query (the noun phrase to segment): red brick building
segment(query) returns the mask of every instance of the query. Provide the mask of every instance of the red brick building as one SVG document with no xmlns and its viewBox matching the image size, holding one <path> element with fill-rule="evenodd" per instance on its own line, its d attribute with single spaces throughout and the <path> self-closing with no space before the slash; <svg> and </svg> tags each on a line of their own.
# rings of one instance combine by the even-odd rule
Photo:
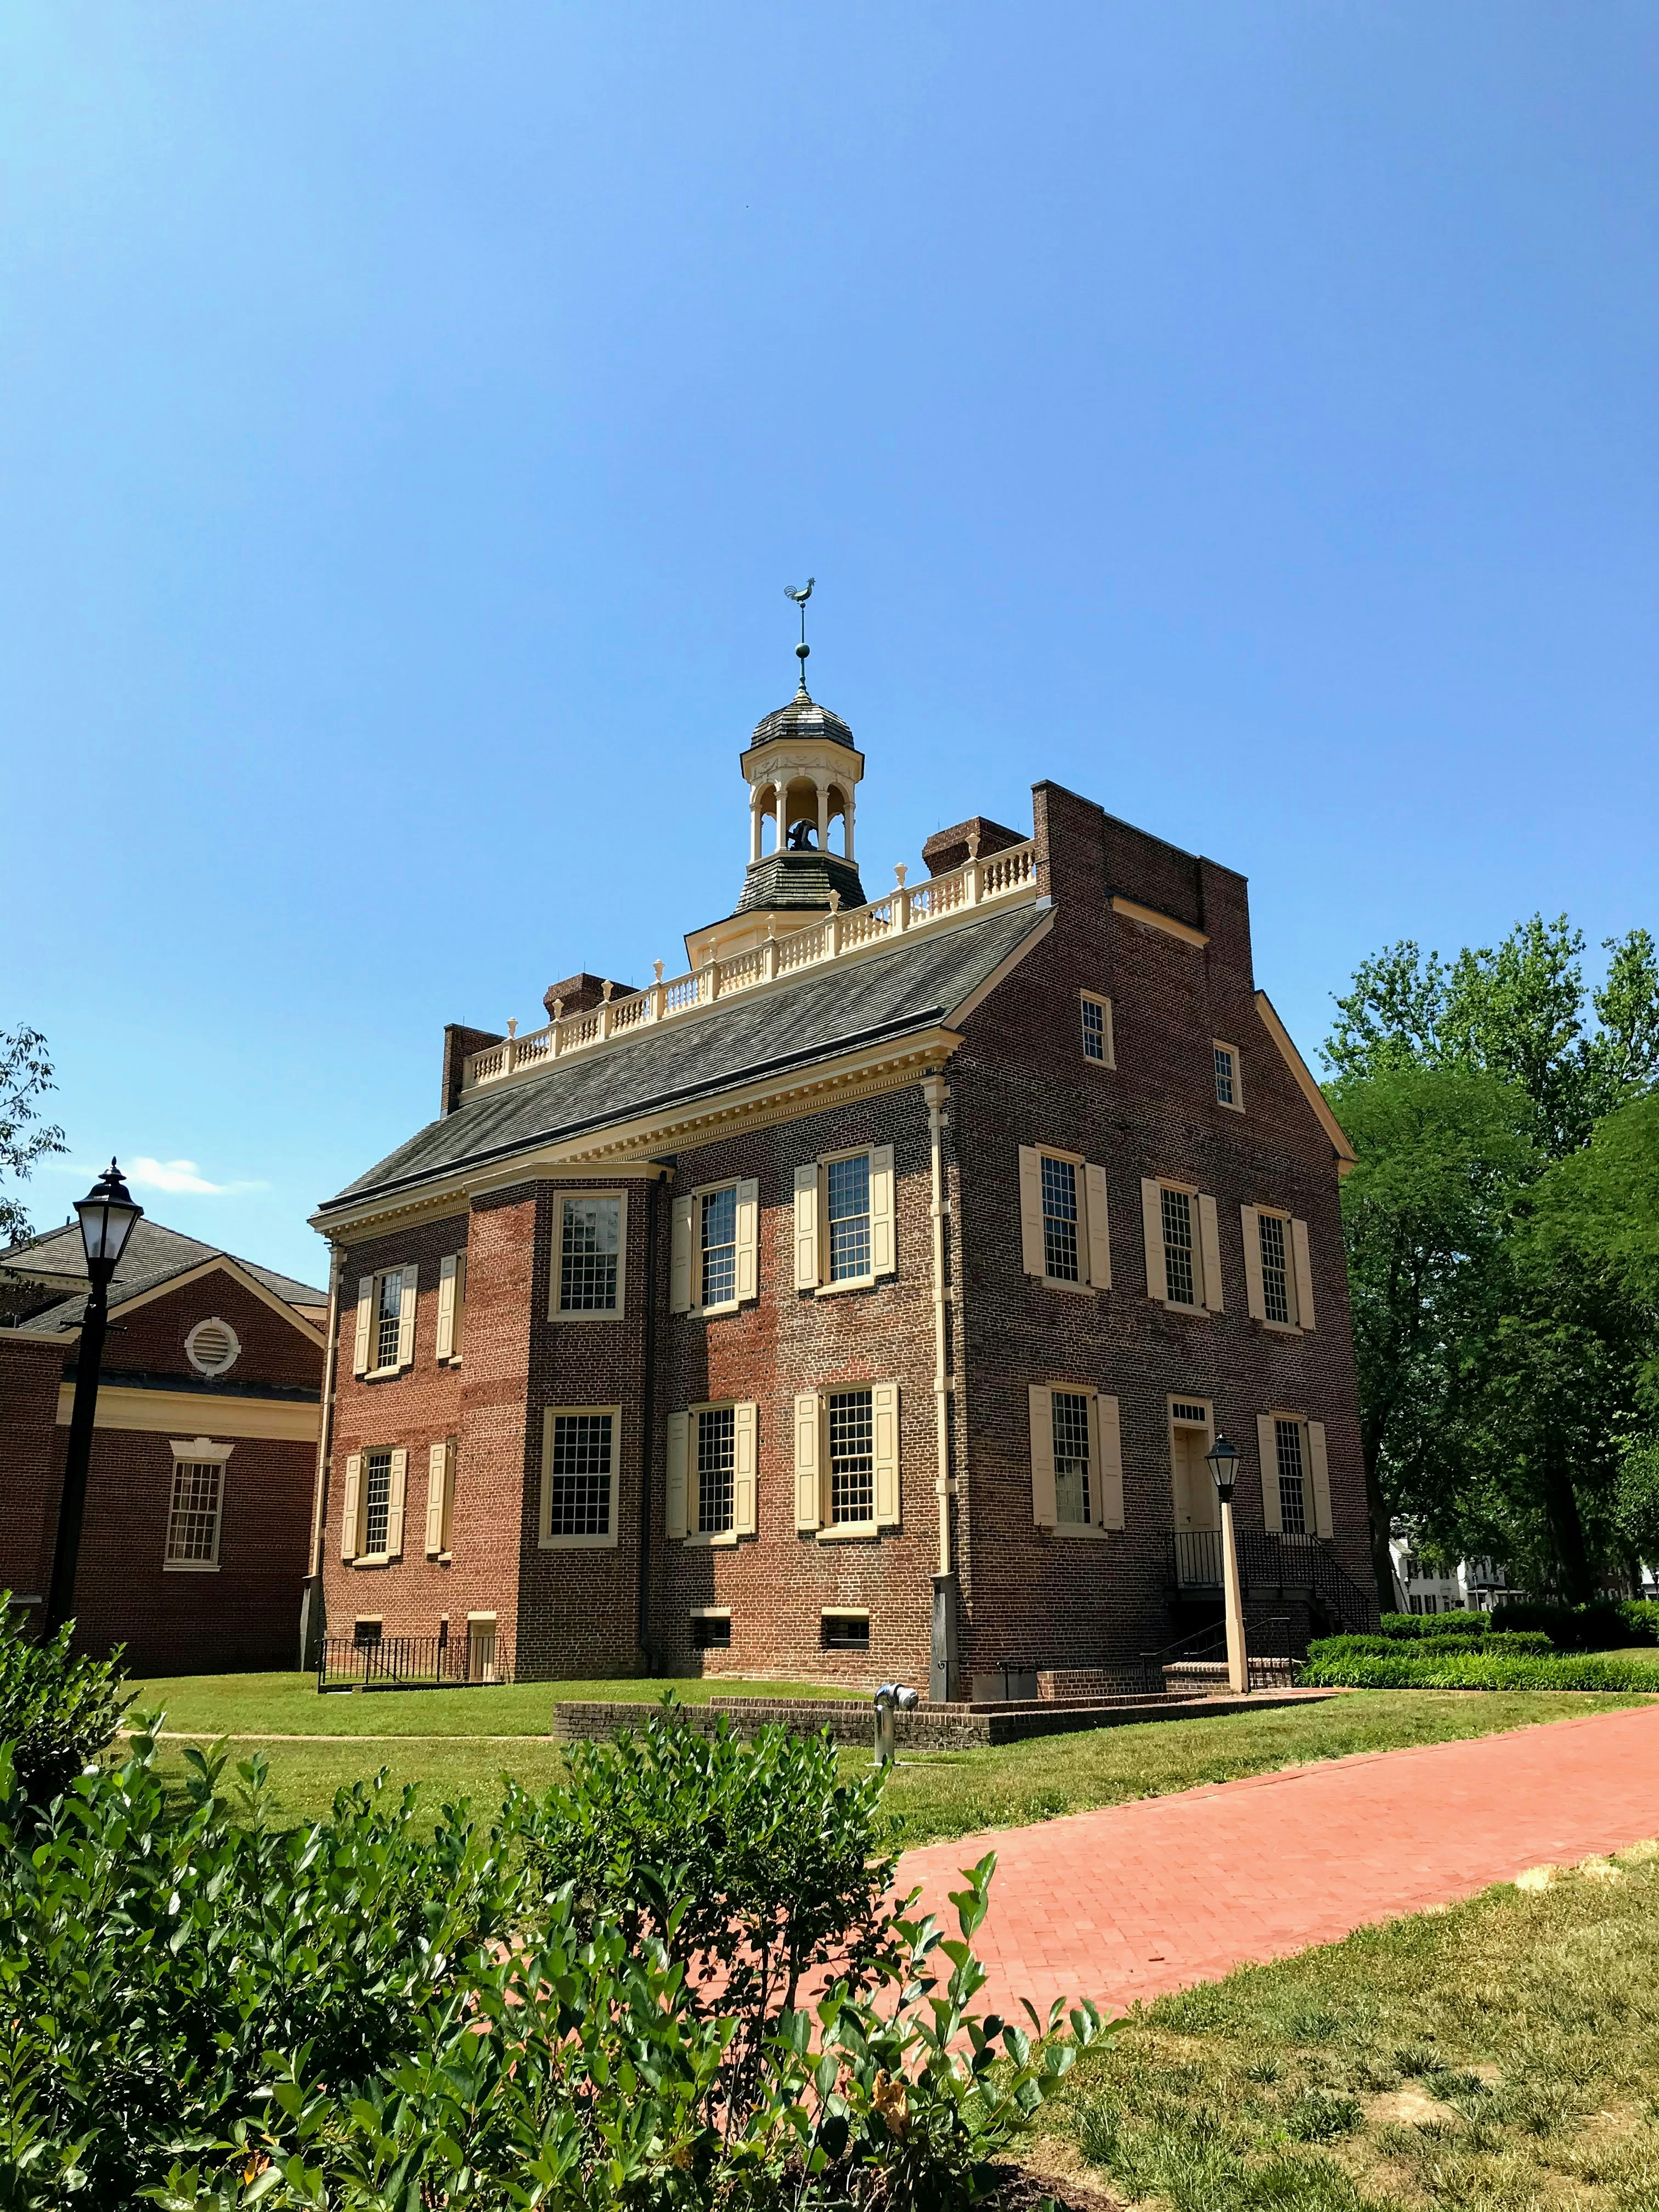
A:
<svg viewBox="0 0 1659 2212">
<path fill-rule="evenodd" d="M 112 1285 L 76 1591 L 79 1643 L 97 1652 L 125 1642 L 129 1668 L 138 1674 L 292 1667 L 298 1656 L 299 1603 L 307 1569 L 325 1351 L 325 1294 L 144 1218 L 137 1223 Z M 76 1224 L 0 1256 L 0 1588 L 10 1588 L 14 1605 L 39 1607 L 50 1579 L 87 1278 L 79 1227 Z"/>
<path fill-rule="evenodd" d="M 636 990 L 583 972 L 547 992 L 548 1026 L 529 1036 L 447 1031 L 440 1116 L 317 1213 L 337 1253 L 331 1435 L 318 1526 L 331 1635 L 446 1637 L 450 1652 L 532 1677 L 700 1671 L 787 1679 L 928 1680 L 934 1698 L 986 1692 L 1003 1670 L 1090 1671 L 1162 1645 L 1218 1606 L 1218 1512 L 1202 1455 L 1224 1427 L 1242 1451 L 1239 1516 L 1250 1610 L 1310 1623 L 1369 1615 L 1369 1556 L 1337 1188 L 1348 1146 L 1253 972 L 1246 883 L 1048 782 L 1036 787 L 1030 833 L 975 818 L 927 842 L 927 878 L 868 902 L 854 858 L 854 796 L 864 767 L 849 729 L 803 689 L 744 749 L 751 858 L 737 909 L 687 935 L 690 973 Z"/>
</svg>

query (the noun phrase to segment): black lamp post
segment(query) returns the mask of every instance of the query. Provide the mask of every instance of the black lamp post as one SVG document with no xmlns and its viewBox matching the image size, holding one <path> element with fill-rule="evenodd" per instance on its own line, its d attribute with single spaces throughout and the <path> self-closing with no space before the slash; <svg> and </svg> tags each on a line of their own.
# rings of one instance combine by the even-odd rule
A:
<svg viewBox="0 0 1659 2212">
<path fill-rule="evenodd" d="M 1249 1687 L 1248 1658 L 1245 1646 L 1241 1583 L 1232 1511 L 1239 1454 L 1224 1433 L 1219 1433 L 1205 1458 L 1214 1483 L 1220 1509 L 1225 1632 L 1230 1686 L 1235 1693 L 1246 1694 Z"/>
<path fill-rule="evenodd" d="M 47 1634 L 54 1633 L 71 1614 L 107 1316 L 108 1286 L 143 1209 L 132 1200 L 112 1158 L 110 1167 L 77 1206 L 90 1287 L 82 1325 L 76 1362 L 76 1377 L 45 1626 Z"/>
</svg>

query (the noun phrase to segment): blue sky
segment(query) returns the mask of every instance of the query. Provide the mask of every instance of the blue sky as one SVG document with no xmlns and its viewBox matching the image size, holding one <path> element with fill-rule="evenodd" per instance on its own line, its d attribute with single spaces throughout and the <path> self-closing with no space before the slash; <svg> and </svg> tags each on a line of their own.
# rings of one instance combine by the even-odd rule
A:
<svg viewBox="0 0 1659 2212">
<path fill-rule="evenodd" d="M 111 1151 L 161 1167 L 141 1194 L 159 1218 L 318 1280 L 324 1261 L 306 1213 L 434 1112 L 444 1021 L 535 1025 L 546 983 L 583 965 L 635 981 L 735 898 L 748 846 L 738 746 L 793 684 L 787 585 L 814 574 L 812 679 L 866 748 L 859 854 L 872 892 L 935 827 L 977 811 L 1019 824 L 1044 775 L 1251 876 L 1258 975 L 1310 1053 L 1357 959 L 1390 939 L 1484 943 L 1529 910 L 1569 911 L 1594 940 L 1655 917 L 1656 15 L 1650 6 L 1495 4 L 726 5 L 12 0 L 0 27 L 0 689 L 6 888 L 0 1024 L 37 1024 L 55 1050 L 70 1160 L 33 1182 L 36 1224 L 52 1223 Z"/>
</svg>

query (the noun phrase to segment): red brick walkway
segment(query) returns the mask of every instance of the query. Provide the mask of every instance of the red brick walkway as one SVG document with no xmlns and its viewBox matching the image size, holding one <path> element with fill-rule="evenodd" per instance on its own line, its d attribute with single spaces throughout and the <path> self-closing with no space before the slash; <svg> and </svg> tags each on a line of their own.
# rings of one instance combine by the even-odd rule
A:
<svg viewBox="0 0 1659 2212">
<path fill-rule="evenodd" d="M 1024 1996 L 1043 2011 L 1055 1995 L 1087 1996 L 1114 2012 L 1139 1999 L 1342 1936 L 1358 1926 L 1468 1895 L 1540 1863 L 1567 1863 L 1659 1835 L 1659 1705 L 1536 1726 L 1480 1739 L 1352 1757 L 913 1850 L 901 1861 L 902 1886 L 922 1885 L 924 1904 L 954 1936 L 955 1915 L 946 1899 L 962 1869 L 994 1848 L 999 1856 L 989 1915 L 975 1947 L 992 1974 L 976 2008 L 1012 2011 Z"/>
</svg>

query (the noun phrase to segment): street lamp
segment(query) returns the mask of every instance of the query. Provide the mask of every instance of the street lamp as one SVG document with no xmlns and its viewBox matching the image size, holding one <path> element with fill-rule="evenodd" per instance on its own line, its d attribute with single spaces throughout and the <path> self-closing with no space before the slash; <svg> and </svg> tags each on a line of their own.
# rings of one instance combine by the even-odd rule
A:
<svg viewBox="0 0 1659 2212">
<path fill-rule="evenodd" d="M 1239 1458 L 1237 1449 L 1223 1432 L 1217 1436 L 1205 1459 L 1216 1488 L 1220 1510 L 1225 1631 L 1229 1684 L 1234 1692 L 1241 1695 L 1249 1692 L 1249 1672 L 1244 1636 L 1241 1588 L 1232 1507 Z"/>
<path fill-rule="evenodd" d="M 76 1376 L 56 1540 L 45 1621 L 46 1633 L 54 1633 L 71 1614 L 107 1316 L 109 1284 L 143 1210 L 130 1196 L 114 1160 L 77 1207 L 90 1286 L 82 1320 L 76 1362 Z"/>
</svg>

